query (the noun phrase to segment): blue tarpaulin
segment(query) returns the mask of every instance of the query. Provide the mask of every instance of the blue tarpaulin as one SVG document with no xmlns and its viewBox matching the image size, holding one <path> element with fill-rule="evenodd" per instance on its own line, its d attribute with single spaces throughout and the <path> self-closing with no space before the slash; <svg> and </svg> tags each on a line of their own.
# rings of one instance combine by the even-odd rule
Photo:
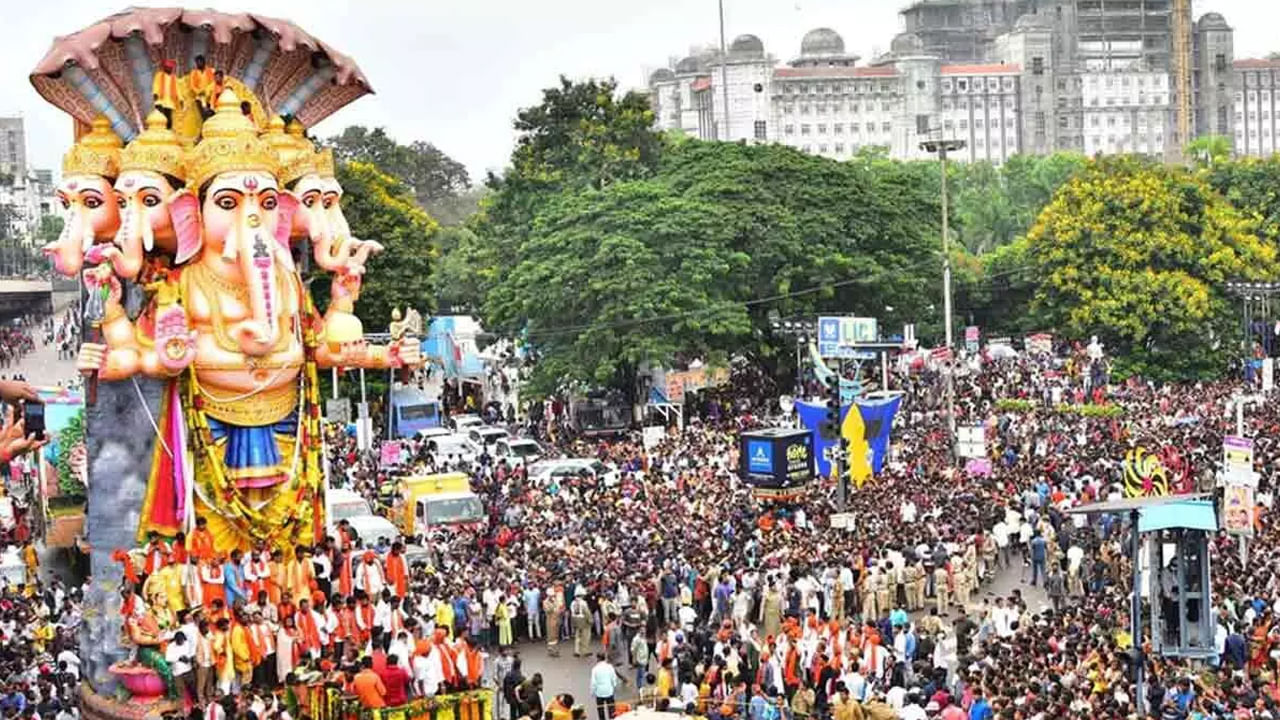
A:
<svg viewBox="0 0 1280 720">
<path fill-rule="evenodd" d="M 869 455 L 871 473 L 879 474 L 888 455 L 891 425 L 901 400 L 899 395 L 887 398 L 861 398 L 853 405 L 843 405 L 840 414 L 842 433 L 848 424 L 844 422 L 852 406 L 856 407 L 861 417 L 862 438 L 844 438 L 843 442 L 856 447 L 865 447 Z M 838 441 L 823 440 L 818 429 L 826 414 L 826 403 L 812 403 L 797 400 L 795 407 L 801 423 L 812 432 L 814 452 L 818 471 L 824 477 L 831 474 L 830 450 Z"/>
<path fill-rule="evenodd" d="M 1219 528 L 1213 502 L 1206 500 L 1175 500 L 1139 508 L 1139 531 L 1143 533 L 1172 528 L 1182 528 L 1214 532 Z"/>
</svg>

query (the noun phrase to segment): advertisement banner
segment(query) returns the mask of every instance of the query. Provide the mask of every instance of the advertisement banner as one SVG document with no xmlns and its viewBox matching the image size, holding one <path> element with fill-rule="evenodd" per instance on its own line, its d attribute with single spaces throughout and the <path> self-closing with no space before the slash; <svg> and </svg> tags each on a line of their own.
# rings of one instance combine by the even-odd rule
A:
<svg viewBox="0 0 1280 720">
<path fill-rule="evenodd" d="M 1224 468 L 1224 481 L 1230 483 L 1248 484 L 1255 487 L 1257 481 L 1253 471 L 1254 453 L 1254 444 L 1252 438 L 1232 436 L 1225 436 L 1223 440 Z"/>
<path fill-rule="evenodd" d="M 978 352 L 980 344 L 980 329 L 976 326 L 966 326 L 964 335 L 966 352 L 973 353 Z"/>
<path fill-rule="evenodd" d="M 966 425 L 958 428 L 959 453 L 962 458 L 982 458 L 986 456 L 985 439 L 985 428 L 981 425 Z"/>
<path fill-rule="evenodd" d="M 1253 535 L 1254 490 L 1251 486 L 1239 483 L 1231 483 L 1226 486 L 1224 495 L 1223 510 L 1223 528 L 1230 534 L 1249 536 Z"/>
<path fill-rule="evenodd" d="M 398 466 L 401 461 L 401 445 L 399 441 L 386 441 L 381 445 L 380 452 L 380 464 L 384 467 Z"/>
<path fill-rule="evenodd" d="M 826 408 L 825 403 L 796 402 L 796 412 L 803 426 L 811 431 L 813 439 L 813 450 L 819 475 L 826 477 L 831 475 L 833 469 L 832 454 L 838 446 L 847 451 L 849 459 L 846 466 L 851 478 L 860 484 L 873 475 L 880 472 L 888 455 L 892 422 L 901 401 L 901 395 L 889 397 L 859 399 L 856 403 L 841 408 L 841 439 L 837 441 L 823 439 L 817 428 L 825 418 Z"/>
<path fill-rule="evenodd" d="M 965 469 L 970 475 L 984 477 L 988 477 L 992 474 L 993 468 L 991 460 L 986 458 L 971 458 L 966 461 Z"/>
<path fill-rule="evenodd" d="M 772 474 L 773 470 L 773 444 L 767 440 L 748 440 L 746 446 L 748 461 L 748 469 L 749 473 Z"/>
<path fill-rule="evenodd" d="M 876 318 L 868 318 L 837 316 L 819 316 L 818 321 L 818 349 L 822 357 L 855 358 L 857 352 L 852 346 L 861 343 L 873 343 L 878 341 L 878 323 Z"/>
<path fill-rule="evenodd" d="M 1036 333 L 1025 337 L 1025 348 L 1028 353 L 1033 354 L 1052 354 L 1053 348 L 1053 338 L 1052 334 L 1046 333 Z"/>
</svg>

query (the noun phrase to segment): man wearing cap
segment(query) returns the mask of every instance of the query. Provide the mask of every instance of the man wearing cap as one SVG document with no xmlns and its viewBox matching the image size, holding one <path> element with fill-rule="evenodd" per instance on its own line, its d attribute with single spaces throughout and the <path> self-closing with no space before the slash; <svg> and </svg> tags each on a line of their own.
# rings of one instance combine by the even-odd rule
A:
<svg viewBox="0 0 1280 720">
<path fill-rule="evenodd" d="M 372 551 L 365 551 L 358 566 L 355 571 L 354 581 L 356 589 L 362 590 L 371 598 L 377 598 L 381 596 L 382 590 L 385 585 L 385 576 L 382 567 L 378 562 L 376 554 Z"/>
<path fill-rule="evenodd" d="M 167 127 L 172 130 L 173 114 L 180 102 L 176 72 L 176 61 L 172 59 L 165 59 L 162 63 L 161 69 L 153 75 L 152 91 L 154 107 L 160 111 L 166 117 Z"/>
</svg>

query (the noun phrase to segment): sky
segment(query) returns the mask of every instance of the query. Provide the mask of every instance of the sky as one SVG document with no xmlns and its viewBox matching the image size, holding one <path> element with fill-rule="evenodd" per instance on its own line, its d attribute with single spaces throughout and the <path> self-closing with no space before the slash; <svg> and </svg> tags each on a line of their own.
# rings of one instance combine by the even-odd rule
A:
<svg viewBox="0 0 1280 720">
<path fill-rule="evenodd" d="M 614 76 L 624 88 L 644 86 L 648 73 L 697 46 L 718 43 L 717 0 L 252 0 L 197 0 L 191 7 L 254 12 L 291 19 L 313 35 L 356 59 L 377 93 L 355 101 L 312 130 L 321 137 L 335 134 L 348 125 L 384 126 L 399 141 L 427 140 L 468 167 L 474 182 L 505 166 L 515 137 L 510 125 L 517 109 L 538 103 L 541 89 L 555 84 L 560 73 L 575 78 Z M 56 169 L 72 138 L 70 117 L 45 102 L 30 85 L 28 75 L 55 37 L 76 31 L 127 5 L 88 0 L 48 0 L 23 3 L 23 11 L 6 13 L 0 59 L 0 115 L 24 115 L 30 166 Z M 867 59 L 884 50 L 902 25 L 898 12 L 908 0 L 724 0 L 726 36 L 752 32 L 763 40 L 766 50 L 784 62 L 798 54 L 801 37 L 810 29 L 827 25 L 842 34 L 848 50 Z M 1280 3 L 1275 0 L 1193 0 L 1193 14 L 1219 11 L 1235 29 L 1235 57 L 1260 57 L 1280 47 L 1268 30 L 1280 26 Z M 133 0 L 134 5 L 172 6 L 173 2 Z"/>
</svg>

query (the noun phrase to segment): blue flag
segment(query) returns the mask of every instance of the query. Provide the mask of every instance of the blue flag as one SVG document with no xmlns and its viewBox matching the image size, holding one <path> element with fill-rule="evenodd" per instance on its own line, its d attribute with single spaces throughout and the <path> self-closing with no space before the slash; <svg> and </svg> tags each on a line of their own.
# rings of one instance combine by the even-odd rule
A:
<svg viewBox="0 0 1280 720">
<path fill-rule="evenodd" d="M 881 473 L 888 453 L 892 423 L 901 402 L 901 394 L 890 397 L 862 398 L 841 408 L 840 419 L 842 438 L 838 441 L 827 440 L 821 437 L 819 426 L 826 418 L 826 403 L 797 401 L 795 405 L 801 424 L 811 431 L 817 469 L 822 476 L 828 477 L 834 468 L 830 455 L 838 442 L 849 452 L 851 460 L 847 465 L 847 470 L 859 485 L 866 480 L 868 475 Z M 855 418 L 849 417 L 849 413 L 854 407 L 859 415 Z"/>
</svg>

